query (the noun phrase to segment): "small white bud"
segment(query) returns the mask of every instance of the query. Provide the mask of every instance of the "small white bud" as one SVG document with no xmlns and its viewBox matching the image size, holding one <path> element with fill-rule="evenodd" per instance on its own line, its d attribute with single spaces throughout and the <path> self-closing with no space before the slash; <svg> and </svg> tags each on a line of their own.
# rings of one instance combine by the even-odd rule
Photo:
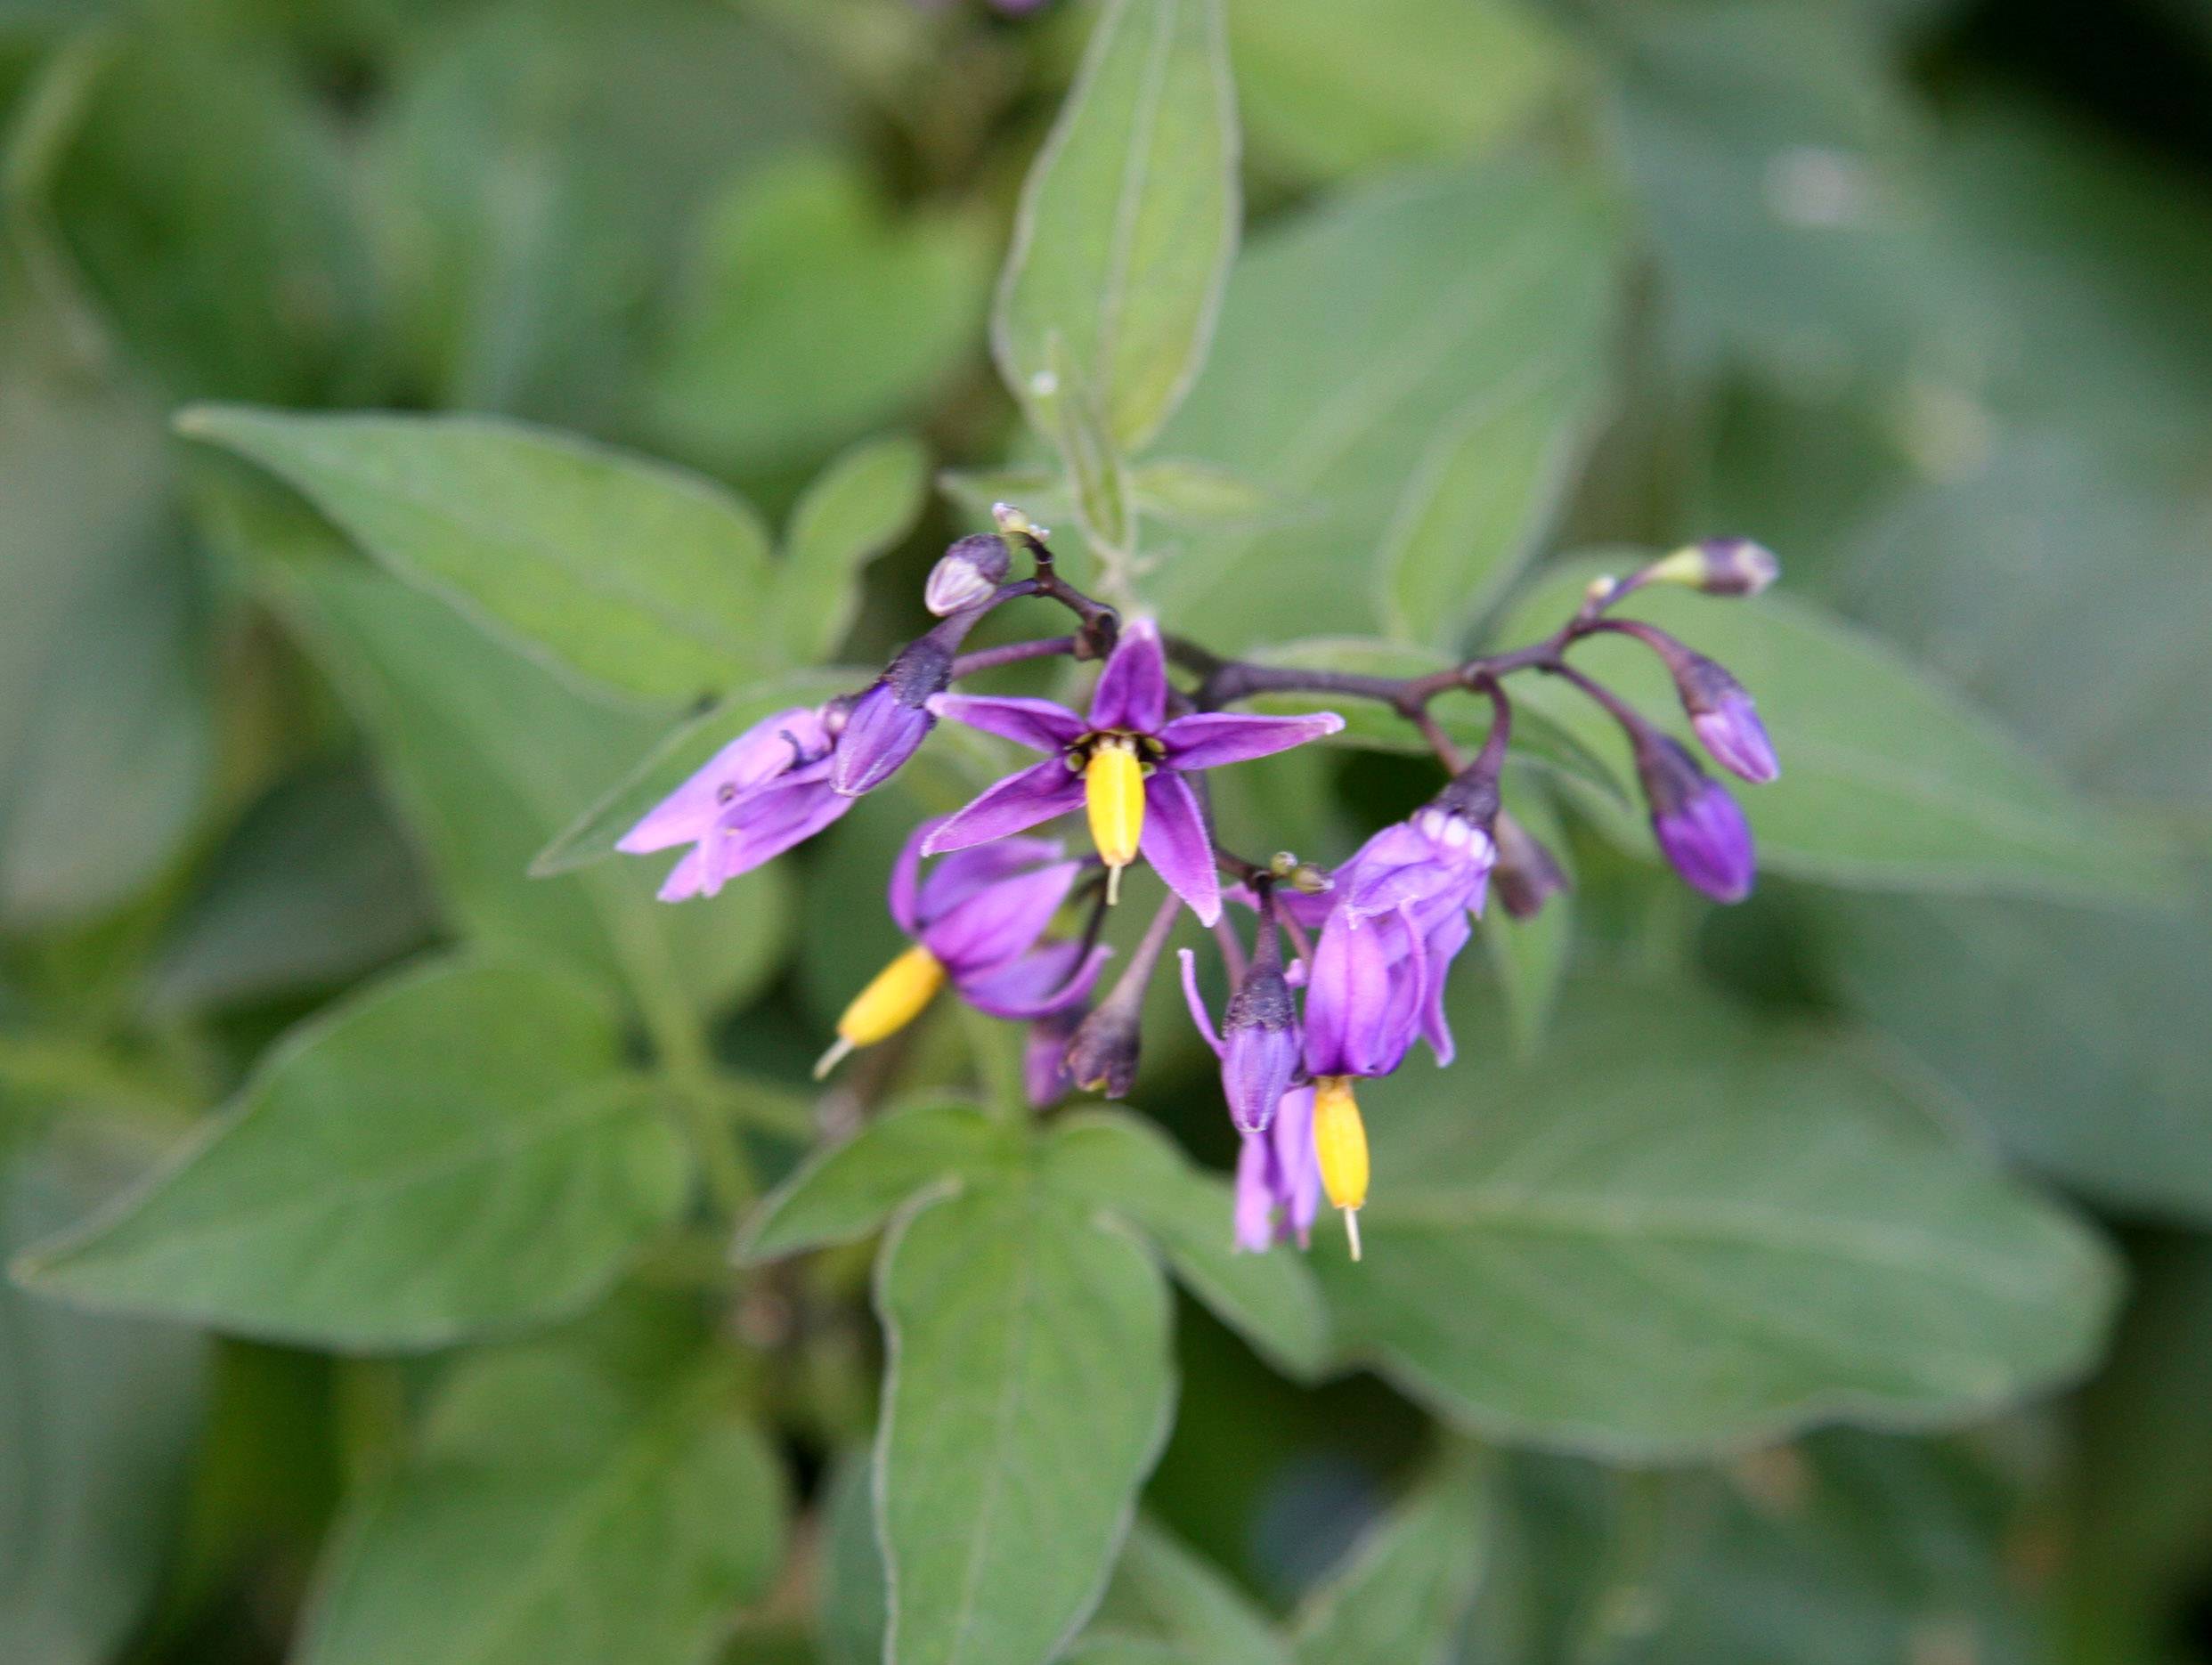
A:
<svg viewBox="0 0 2212 1665">
<path fill-rule="evenodd" d="M 924 605 L 932 614 L 943 618 L 987 599 L 1005 578 L 1010 564 L 1004 539 L 993 534 L 975 534 L 955 542 L 932 567 L 924 586 Z"/>
</svg>

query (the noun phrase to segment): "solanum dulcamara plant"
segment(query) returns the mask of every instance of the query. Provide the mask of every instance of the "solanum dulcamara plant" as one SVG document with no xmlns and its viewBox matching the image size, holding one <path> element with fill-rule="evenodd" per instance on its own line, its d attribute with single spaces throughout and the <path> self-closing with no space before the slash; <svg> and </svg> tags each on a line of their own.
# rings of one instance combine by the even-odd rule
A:
<svg viewBox="0 0 2212 1665">
<path fill-rule="evenodd" d="M 1253 1252 L 1288 1239 L 1306 1247 L 1322 1196 L 1340 1213 L 1354 1259 L 1370 1172 L 1358 1084 L 1395 1072 L 1419 1044 L 1452 1063 L 1445 985 L 1492 889 L 1514 917 L 1533 917 L 1566 881 L 1557 858 L 1500 806 L 1517 676 L 1556 677 L 1601 708 L 1626 735 L 1658 849 L 1684 881 L 1720 903 L 1741 902 L 1754 883 L 1754 841 L 1736 801 L 1687 747 L 1573 662 L 1576 645 L 1606 633 L 1630 637 L 1664 664 L 1691 727 L 1713 764 L 1754 785 L 1776 780 L 1779 766 L 1750 694 L 1728 670 L 1663 629 L 1613 613 L 1620 600 L 1655 583 L 1740 598 L 1772 583 L 1778 563 L 1761 544 L 1722 537 L 1688 545 L 1624 576 L 1598 578 L 1571 616 L 1543 639 L 1407 678 L 1286 667 L 1221 656 L 1146 615 L 1111 607 L 1061 575 L 1045 527 L 1002 502 L 995 531 L 958 540 L 931 569 L 922 599 L 939 622 L 899 649 L 875 681 L 817 706 L 777 711 L 739 734 L 618 841 L 632 855 L 683 849 L 658 894 L 671 904 L 706 896 L 825 829 L 907 765 L 941 721 L 962 723 L 1038 754 L 956 811 L 914 827 L 890 877 L 888 908 L 911 944 L 850 1000 L 816 1075 L 904 1028 L 945 989 L 988 1016 L 1029 1024 L 1025 1087 L 1040 1111 L 1077 1090 L 1123 1098 L 1136 1076 L 1145 993 L 1184 914 L 1213 936 L 1232 990 L 1217 1020 L 1200 995 L 1193 950 L 1178 951 L 1190 1015 L 1219 1061 L 1222 1094 L 1241 1141 L 1233 1200 L 1236 1244 Z M 1270 694 L 1375 702 L 1419 731 L 1444 776 L 1430 800 L 1338 858 L 1238 853 L 1217 837 L 1208 801 L 1211 771 L 1255 763 L 1342 730 L 1336 712 L 1274 716 L 1234 709 Z M 1099 666 L 1086 706 L 961 691 L 969 679 L 1014 662 L 1055 656 Z M 1167 892 L 1102 997 L 1108 953 L 1099 940 L 1126 869 L 1141 862 L 1155 870 Z M 970 632 L 996 609 L 1031 597 L 1071 613 L 1074 629 L 964 654 Z M 1430 711 L 1455 696 L 1487 701 L 1491 723 L 1479 751 L 1467 758 Z M 1086 851 L 1036 833 L 1080 815 Z"/>
</svg>

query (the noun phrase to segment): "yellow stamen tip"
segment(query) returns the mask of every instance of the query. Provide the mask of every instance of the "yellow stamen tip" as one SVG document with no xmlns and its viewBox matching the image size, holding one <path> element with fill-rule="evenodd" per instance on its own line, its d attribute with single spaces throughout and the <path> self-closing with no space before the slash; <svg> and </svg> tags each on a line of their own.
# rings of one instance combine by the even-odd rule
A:
<svg viewBox="0 0 2212 1665">
<path fill-rule="evenodd" d="M 847 1006 L 835 1026 L 840 1038 L 816 1068 L 817 1080 L 851 1049 L 880 1043 L 914 1020 L 942 986 L 946 976 L 944 965 L 925 947 L 915 943 L 889 962 Z"/>
<path fill-rule="evenodd" d="M 1348 1213 L 1365 1205 L 1370 1174 L 1368 1143 L 1350 1076 L 1321 1076 L 1315 1083 L 1313 1134 L 1316 1155 L 1325 1190 L 1332 1206 Z"/>
<path fill-rule="evenodd" d="M 1144 776 L 1133 738 L 1117 735 L 1102 737 L 1094 744 L 1085 766 L 1086 806 L 1090 830 L 1100 857 L 1113 873 L 1134 863 L 1138 854 L 1145 809 Z"/>
</svg>

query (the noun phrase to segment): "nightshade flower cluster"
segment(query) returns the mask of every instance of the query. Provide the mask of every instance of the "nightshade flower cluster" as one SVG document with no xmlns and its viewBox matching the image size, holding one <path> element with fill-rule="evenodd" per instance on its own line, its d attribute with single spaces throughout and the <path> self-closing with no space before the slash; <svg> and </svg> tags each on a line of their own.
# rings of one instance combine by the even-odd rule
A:
<svg viewBox="0 0 2212 1665">
<path fill-rule="evenodd" d="M 904 1030 L 946 988 L 982 1013 L 1029 1025 L 1021 1070 L 1030 1101 L 1045 1110 L 1077 1088 L 1122 1097 L 1136 1077 L 1145 993 L 1184 912 L 1216 935 L 1230 987 L 1217 1025 L 1202 995 L 1197 954 L 1178 950 L 1183 991 L 1194 1022 L 1218 1060 L 1223 1096 L 1240 1140 L 1232 1230 L 1244 1250 L 1308 1240 L 1323 1196 L 1341 1214 L 1354 1259 L 1370 1170 L 1358 1084 L 1390 1075 L 1421 1044 L 1443 1066 L 1456 1054 L 1445 1006 L 1449 976 L 1493 891 L 1510 917 L 1531 918 L 1569 882 L 1557 857 L 1501 806 L 1500 787 L 1513 724 L 1506 679 L 1525 672 L 1557 678 L 1598 703 L 1623 730 L 1660 852 L 1686 882 L 1722 903 L 1743 899 L 1755 875 L 1753 840 L 1737 803 L 1681 741 L 1568 661 L 1574 645 L 1599 633 L 1625 636 L 1654 652 L 1671 676 L 1691 735 L 1720 768 L 1754 784 L 1775 780 L 1779 765 L 1750 694 L 1721 666 L 1646 621 L 1613 616 L 1613 605 L 1647 584 L 1684 585 L 1714 596 L 1754 596 L 1777 575 L 1772 555 L 1741 539 L 1691 544 L 1622 580 L 1601 580 L 1550 638 L 1422 677 L 1395 678 L 1226 661 L 1139 616 L 1126 620 L 1060 578 L 1043 530 L 1001 505 L 997 532 L 956 541 L 928 575 L 923 601 L 939 622 L 899 651 L 874 683 L 819 706 L 776 711 L 730 742 L 625 834 L 617 848 L 633 854 L 685 849 L 659 892 L 669 902 L 705 896 L 820 831 L 896 775 L 942 719 L 957 722 L 1040 754 L 954 812 L 916 825 L 890 875 L 889 912 L 910 944 L 850 1001 L 816 1074 Z M 1269 694 L 1376 701 L 1416 727 L 1445 768 L 1445 784 L 1411 816 L 1382 826 L 1331 870 L 1283 853 L 1256 863 L 1225 848 L 1213 826 L 1206 777 L 1339 732 L 1336 713 L 1258 714 L 1225 708 Z M 1101 663 L 1084 709 L 1042 698 L 955 692 L 955 684 L 1020 661 L 1056 658 Z M 1074 614 L 1074 633 L 962 654 L 968 631 L 998 605 L 1034 596 Z M 1102 996 L 1103 924 L 1140 860 L 1157 873 L 1165 891 Z M 1487 699 L 1491 721 L 1477 755 L 1464 759 L 1429 707 L 1459 693 Z M 1090 849 L 1076 856 L 1031 830 L 1081 813 Z M 1248 946 L 1224 897 L 1253 915 Z M 1012 576 L 1020 554 L 1034 563 L 1029 577 Z"/>
</svg>

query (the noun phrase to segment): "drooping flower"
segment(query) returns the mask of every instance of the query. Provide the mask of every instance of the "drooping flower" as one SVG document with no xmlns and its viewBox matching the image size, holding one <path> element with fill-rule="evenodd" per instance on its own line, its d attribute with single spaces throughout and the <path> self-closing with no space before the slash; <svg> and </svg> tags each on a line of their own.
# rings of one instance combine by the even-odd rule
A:
<svg viewBox="0 0 2212 1665">
<path fill-rule="evenodd" d="M 1769 784 L 1779 776 L 1778 761 L 1751 694 L 1731 673 L 1712 659 L 1686 650 L 1680 663 L 1673 667 L 1678 692 L 1697 736 L 1715 760 L 1739 776 L 1753 784 Z"/>
<path fill-rule="evenodd" d="M 882 676 L 853 703 L 833 757 L 830 778 L 833 788 L 845 797 L 857 797 L 881 784 L 913 756 L 937 720 L 929 703 L 948 685 L 954 654 L 940 626 L 905 646 Z"/>
<path fill-rule="evenodd" d="M 1300 1085 L 1283 1093 L 1265 1132 L 1244 1133 L 1236 1169 L 1233 1214 L 1237 1247 L 1248 1252 L 1264 1253 L 1277 1241 L 1291 1239 L 1306 1247 L 1323 1187 L 1313 1133 L 1314 1088 Z"/>
<path fill-rule="evenodd" d="M 616 842 L 618 851 L 643 855 L 689 843 L 693 848 L 673 867 L 657 894 L 663 902 L 716 894 L 728 881 L 777 856 L 834 822 L 850 807 L 851 799 L 836 793 L 829 781 L 832 758 L 845 717 L 835 702 L 818 709 L 792 708 L 765 717 L 731 742 L 635 824 Z"/>
<path fill-rule="evenodd" d="M 1258 943 L 1227 1004 L 1221 1034 L 1216 1034 L 1198 987 L 1195 956 L 1190 949 L 1179 950 L 1183 991 L 1195 1024 L 1221 1062 L 1221 1080 L 1233 1123 L 1242 1133 L 1264 1133 L 1300 1069 L 1302 1042 L 1295 1000 L 1284 973 L 1271 897 L 1264 891 L 1260 898 L 1261 925 Z"/>
<path fill-rule="evenodd" d="M 948 980 L 964 1001 L 990 1015 L 1019 1020 L 1037 1019 L 1078 1004 L 1086 998 L 1109 951 L 1076 940 L 1039 943 L 1080 873 L 1082 863 L 1062 859 L 1056 841 L 1011 839 L 947 857 L 924 878 L 919 874 L 923 847 L 934 824 L 925 823 L 909 839 L 892 873 L 889 898 L 891 915 L 914 942 L 855 996 L 837 1022 L 837 1039 L 816 1068 L 823 1076 L 854 1048 L 879 1043 L 913 1020 Z"/>
<path fill-rule="evenodd" d="M 1100 676 L 1087 718 L 1045 699 L 939 694 L 931 710 L 1048 754 L 1044 761 L 1002 779 L 939 827 L 929 845 L 932 853 L 975 846 L 1084 807 L 1111 886 L 1140 853 L 1208 926 L 1220 917 L 1220 889 L 1205 812 L 1186 776 L 1207 768 L 1264 757 L 1341 729 L 1343 720 L 1331 712 L 1290 718 L 1209 711 L 1167 719 L 1168 686 L 1160 638 L 1151 620 L 1128 623 Z"/>
<path fill-rule="evenodd" d="M 1723 904 L 1740 902 L 1750 894 L 1755 873 L 1755 851 L 1752 834 L 1739 807 L 1723 786 L 1706 775 L 1687 748 L 1669 735 L 1647 728 L 1637 736 L 1634 749 L 1637 769 L 1649 808 L 1655 839 L 1663 854 L 1686 882 Z"/>
</svg>

